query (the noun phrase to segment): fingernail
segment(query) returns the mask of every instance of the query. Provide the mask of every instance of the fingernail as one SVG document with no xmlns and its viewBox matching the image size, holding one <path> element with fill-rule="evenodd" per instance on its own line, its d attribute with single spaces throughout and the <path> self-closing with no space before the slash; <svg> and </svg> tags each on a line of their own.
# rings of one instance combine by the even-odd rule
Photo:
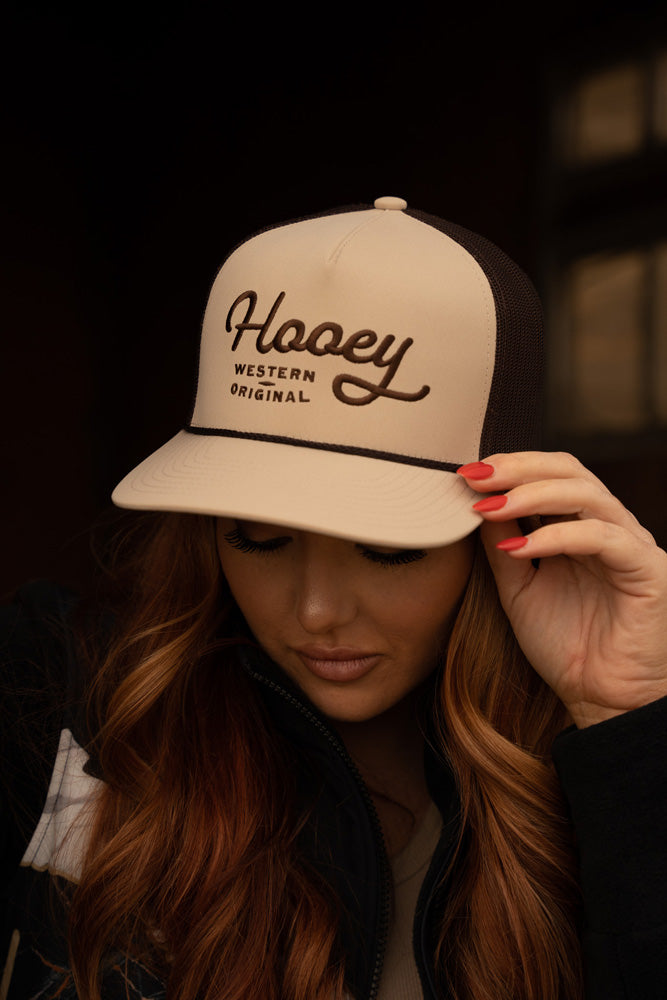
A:
<svg viewBox="0 0 667 1000">
<path fill-rule="evenodd" d="M 493 495 L 495 496 L 486 497 L 473 504 L 473 509 L 479 511 L 493 511 L 498 510 L 505 506 L 508 499 L 506 495 Z"/>
<path fill-rule="evenodd" d="M 473 462 L 461 466 L 456 473 L 468 479 L 479 480 L 488 478 L 493 474 L 494 470 L 493 466 L 482 462 Z"/>
<path fill-rule="evenodd" d="M 527 537 L 522 536 L 508 538 L 496 544 L 496 548 L 503 551 L 512 551 L 523 547 L 527 542 Z"/>
</svg>

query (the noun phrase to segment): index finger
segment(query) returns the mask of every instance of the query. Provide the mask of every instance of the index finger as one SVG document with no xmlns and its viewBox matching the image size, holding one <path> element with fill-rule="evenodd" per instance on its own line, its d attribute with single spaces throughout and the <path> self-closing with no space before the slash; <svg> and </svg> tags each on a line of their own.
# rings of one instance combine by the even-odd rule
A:
<svg viewBox="0 0 667 1000">
<path fill-rule="evenodd" d="M 601 481 L 577 459 L 571 454 L 564 452 L 531 452 L 496 453 L 478 462 L 469 463 L 460 467 L 457 472 L 478 492 L 501 492 L 522 484 L 551 479 L 577 478 L 596 483 L 604 492 L 609 492 Z"/>
</svg>

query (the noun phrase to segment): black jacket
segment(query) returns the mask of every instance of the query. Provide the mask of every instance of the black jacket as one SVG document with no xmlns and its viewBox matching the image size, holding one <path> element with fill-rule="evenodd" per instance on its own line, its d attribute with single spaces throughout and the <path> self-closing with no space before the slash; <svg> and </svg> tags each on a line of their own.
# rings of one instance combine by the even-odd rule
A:
<svg viewBox="0 0 667 1000">
<path fill-rule="evenodd" d="M 587 981 L 586 1000 L 665 1000 L 667 990 L 667 698 L 641 709 L 583 731 L 567 730 L 554 744 L 554 758 L 571 807 L 580 854 L 585 913 L 583 940 Z M 4 900 L 0 966 L 5 954 L 16 952 L 7 1000 L 45 997 L 65 982 L 64 1000 L 76 997 L 69 979 L 63 913 L 47 872 L 19 865 L 43 809 L 61 731 L 70 729 L 79 745 L 85 745 L 79 673 L 66 622 L 73 602 L 70 594 L 48 584 L 25 587 L 16 604 L 3 610 L 2 628 L 5 644 L 0 692 L 3 704 L 1 805 L 2 889 Z M 390 892 L 389 870 L 379 823 L 367 790 L 345 748 L 323 719 L 276 667 L 256 650 L 241 650 L 242 665 L 254 679 L 273 720 L 297 751 L 299 793 L 317 802 L 312 822 L 303 832 L 300 847 L 333 886 L 343 904 L 342 941 L 354 1000 L 372 998 L 378 988 L 388 928 Z M 426 769 L 430 790 L 444 820 L 443 833 L 420 893 L 414 929 L 414 949 L 426 999 L 436 998 L 432 962 L 434 929 L 447 887 L 441 883 L 457 832 L 458 801 L 451 776 L 443 764 L 429 754 Z M 104 981 L 104 1000 L 150 998 L 164 997 L 164 985 L 141 966 L 117 956 L 109 962 Z M 327 854 L 316 847 L 326 843 Z"/>
</svg>

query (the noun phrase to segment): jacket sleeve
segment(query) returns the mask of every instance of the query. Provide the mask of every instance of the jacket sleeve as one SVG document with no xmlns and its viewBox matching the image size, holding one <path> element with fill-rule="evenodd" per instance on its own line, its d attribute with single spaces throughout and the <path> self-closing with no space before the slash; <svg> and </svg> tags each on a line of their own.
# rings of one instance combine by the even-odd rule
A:
<svg viewBox="0 0 667 1000">
<path fill-rule="evenodd" d="M 50 583 L 40 582 L 27 585 L 18 592 L 13 603 L 0 609 L 0 886 L 6 885 L 9 877 L 20 861 L 42 810 L 48 787 L 71 686 L 71 635 L 65 623 L 75 601 L 71 593 Z"/>
<path fill-rule="evenodd" d="M 554 761 L 569 804 L 577 840 L 584 910 L 583 943 L 587 1000 L 663 1000 L 667 995 L 667 697 L 649 705 L 582 730 L 568 729 L 556 739 L 553 749 Z"/>
</svg>

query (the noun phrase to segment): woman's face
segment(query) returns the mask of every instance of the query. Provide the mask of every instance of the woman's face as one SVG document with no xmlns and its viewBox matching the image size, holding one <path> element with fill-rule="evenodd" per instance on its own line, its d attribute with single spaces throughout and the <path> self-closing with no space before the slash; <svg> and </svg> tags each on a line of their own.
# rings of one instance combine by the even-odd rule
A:
<svg viewBox="0 0 667 1000">
<path fill-rule="evenodd" d="M 447 546 L 425 550 L 390 549 L 262 523 L 220 518 L 217 525 L 218 549 L 222 568 L 236 601 L 256 639 L 272 659 L 294 680 L 318 709 L 334 721 L 358 722 L 368 720 L 395 706 L 432 673 L 441 643 L 446 639 L 471 569 L 474 548 L 473 535 Z"/>
</svg>

